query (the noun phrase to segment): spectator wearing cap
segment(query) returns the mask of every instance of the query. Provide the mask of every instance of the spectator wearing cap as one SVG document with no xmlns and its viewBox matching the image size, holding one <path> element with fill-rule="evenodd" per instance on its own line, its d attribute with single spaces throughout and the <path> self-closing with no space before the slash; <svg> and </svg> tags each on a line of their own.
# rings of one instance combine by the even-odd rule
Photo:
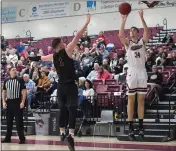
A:
<svg viewBox="0 0 176 151">
<path fill-rule="evenodd" d="M 30 110 L 31 106 L 32 98 L 34 97 L 34 93 L 36 89 L 35 90 L 35 85 L 34 80 L 33 82 L 30 78 L 29 80 L 29 75 L 28 74 L 24 74 L 23 77 L 24 82 L 25 80 L 25 84 L 27 92 L 27 97 L 28 107 Z"/>
<path fill-rule="evenodd" d="M 97 80 L 98 79 L 98 75 L 99 65 L 98 63 L 94 63 L 94 70 L 91 71 L 87 77 L 87 79 L 91 81 L 92 83 L 93 80 Z"/>
</svg>

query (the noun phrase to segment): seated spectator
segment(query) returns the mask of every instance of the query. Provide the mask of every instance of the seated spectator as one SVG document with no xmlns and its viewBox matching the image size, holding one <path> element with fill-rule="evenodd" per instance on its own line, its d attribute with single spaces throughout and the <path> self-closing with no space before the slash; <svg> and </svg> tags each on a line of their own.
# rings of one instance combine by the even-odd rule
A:
<svg viewBox="0 0 176 151">
<path fill-rule="evenodd" d="M 42 49 L 39 49 L 38 54 L 37 52 L 37 56 L 44 56 L 44 53 Z"/>
<path fill-rule="evenodd" d="M 21 71 L 20 76 L 24 76 L 22 75 L 27 74 L 29 75 L 31 71 L 31 69 L 30 64 L 27 64 L 26 67 L 27 68 L 25 68 Z"/>
<path fill-rule="evenodd" d="M 29 75 L 28 74 L 24 74 L 23 77 L 24 82 L 25 80 L 25 84 L 27 92 L 27 96 L 28 108 L 30 109 L 32 101 L 32 99 L 34 96 L 35 89 L 35 85 L 34 80 L 33 82 L 30 78 L 29 80 Z"/>
<path fill-rule="evenodd" d="M 120 84 L 126 84 L 126 79 L 128 67 L 125 67 L 124 70 L 124 72 L 119 74 L 118 81 L 119 79 Z"/>
<path fill-rule="evenodd" d="M 95 93 L 93 87 L 93 86 L 90 80 L 86 79 L 84 84 L 85 88 L 83 91 L 83 96 L 87 96 L 85 97 L 88 98 L 90 97 L 92 99 Z"/>
<path fill-rule="evenodd" d="M 147 72 L 151 72 L 152 71 L 152 67 L 155 63 L 155 61 L 154 63 L 152 57 L 149 52 L 148 54 L 147 52 L 146 56 L 146 60 L 145 65 Z"/>
<path fill-rule="evenodd" d="M 163 98 L 163 90 L 162 89 L 163 77 L 162 73 L 158 72 L 157 66 L 155 65 L 154 64 L 152 68 L 152 72 L 149 76 L 148 79 L 148 83 L 152 83 L 156 84 L 157 91 L 160 99 L 161 101 Z"/>
<path fill-rule="evenodd" d="M 42 72 L 43 70 L 46 74 L 46 76 L 48 76 L 50 71 L 49 70 L 48 66 L 43 66 L 41 69 Z"/>
<path fill-rule="evenodd" d="M 108 59 L 104 59 L 103 61 L 103 65 L 102 65 L 104 69 L 111 73 L 111 69 L 108 63 Z"/>
<path fill-rule="evenodd" d="M 34 81 L 35 85 L 38 85 L 39 80 L 39 76 L 38 72 L 33 72 L 32 77 L 32 81 Z"/>
<path fill-rule="evenodd" d="M 55 69 L 54 64 L 51 68 L 51 72 L 50 70 L 48 77 L 52 83 L 53 82 L 55 81 L 58 82 L 58 75 L 56 71 L 56 67 Z"/>
<path fill-rule="evenodd" d="M 45 72 L 43 70 L 41 73 L 41 78 L 40 76 L 39 81 L 37 86 L 37 90 L 43 89 L 46 90 L 50 87 L 51 82 L 49 78 L 47 77 Z"/>
<path fill-rule="evenodd" d="M 8 55 L 16 53 L 17 51 L 18 50 L 14 49 L 10 44 L 7 49 L 6 47 L 7 54 L 10 54 Z"/>
<path fill-rule="evenodd" d="M 94 70 L 91 71 L 87 77 L 87 79 L 91 81 L 92 83 L 93 80 L 97 80 L 98 78 L 98 73 L 99 67 L 98 63 L 94 63 Z"/>
<path fill-rule="evenodd" d="M 110 66 L 112 72 L 114 69 L 115 66 L 116 68 L 118 61 L 118 55 L 115 53 L 113 57 L 110 61 Z"/>
<path fill-rule="evenodd" d="M 165 66 L 165 63 L 168 63 L 166 62 L 167 58 L 167 53 L 165 52 L 164 51 L 161 55 L 161 57 L 157 58 L 156 63 L 157 66 Z"/>
<path fill-rule="evenodd" d="M 17 66 L 16 65 L 18 61 L 18 57 L 15 53 L 15 51 L 12 53 L 8 55 L 10 56 L 7 56 L 7 60 L 8 58 L 13 65 L 13 66 Z"/>
<path fill-rule="evenodd" d="M 116 75 L 123 72 L 124 61 L 123 58 L 120 58 L 116 67 L 114 67 L 115 75 Z"/>
<path fill-rule="evenodd" d="M 163 39 L 162 43 L 167 43 L 165 44 L 172 45 L 173 47 L 174 43 L 173 37 L 169 32 Z"/>
<path fill-rule="evenodd" d="M 76 46 L 74 50 L 74 54 L 73 52 L 74 58 L 75 60 L 80 61 L 82 56 L 80 52 L 80 50 L 78 46 Z"/>
<path fill-rule="evenodd" d="M 48 50 L 48 54 L 53 54 L 54 52 L 51 46 L 48 46 L 47 49 Z"/>
<path fill-rule="evenodd" d="M 81 63 L 82 63 L 84 74 L 85 72 L 85 76 L 87 76 L 89 72 L 91 67 L 92 67 L 93 63 L 93 58 L 94 57 L 90 56 L 89 49 L 87 48 L 85 48 L 85 56 L 83 58 Z"/>
<path fill-rule="evenodd" d="M 111 74 L 101 66 L 99 69 L 98 78 L 98 80 L 103 80 L 105 83 L 105 79 L 106 80 L 112 79 L 112 74 Z"/>
<path fill-rule="evenodd" d="M 164 63 L 163 62 L 163 66 L 174 66 L 172 58 L 172 55 L 169 53 L 167 56 L 167 57 Z"/>
<path fill-rule="evenodd" d="M 95 52 L 92 53 L 92 57 L 94 58 L 93 61 L 93 63 L 99 63 L 97 64 L 102 65 L 102 60 L 103 56 L 100 50 L 101 49 L 96 48 Z"/>
<path fill-rule="evenodd" d="M 19 73 L 23 72 L 21 71 L 26 67 L 24 66 L 23 65 L 23 64 L 21 60 L 19 60 L 17 64 L 16 68 Z"/>
<path fill-rule="evenodd" d="M 78 52 L 83 53 L 85 49 L 83 44 L 81 44 L 79 48 L 80 48 L 80 51 Z"/>
<path fill-rule="evenodd" d="M 92 49 L 91 47 L 90 53 L 91 53 L 95 52 L 97 48 L 97 44 L 95 43 L 94 42 Z"/>
<path fill-rule="evenodd" d="M 109 55 L 109 52 L 106 50 L 105 45 L 101 44 L 100 49 L 100 51 L 103 57 L 103 59 L 107 59 Z"/>
<path fill-rule="evenodd" d="M 84 78 L 86 77 L 80 77 L 79 80 L 78 88 L 82 89 L 83 91 L 85 88 L 84 83 L 86 79 Z"/>
<path fill-rule="evenodd" d="M 87 31 L 85 31 L 82 38 L 81 39 L 80 44 L 82 44 L 86 47 L 90 48 L 91 41 L 89 36 L 87 35 Z"/>
</svg>

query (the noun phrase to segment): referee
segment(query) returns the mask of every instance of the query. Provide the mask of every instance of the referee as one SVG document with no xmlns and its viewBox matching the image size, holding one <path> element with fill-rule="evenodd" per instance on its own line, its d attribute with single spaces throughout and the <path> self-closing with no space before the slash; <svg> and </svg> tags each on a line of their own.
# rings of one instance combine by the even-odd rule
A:
<svg viewBox="0 0 176 151">
<path fill-rule="evenodd" d="M 20 141 L 19 144 L 25 144 L 24 130 L 23 119 L 23 109 L 25 105 L 26 93 L 27 93 L 26 90 L 24 81 L 18 77 L 17 76 L 17 72 L 15 67 L 12 67 L 9 69 L 10 77 L 6 78 L 4 82 L 3 89 L 2 97 L 3 103 L 3 108 L 6 109 L 7 119 L 7 133 L 5 139 L 1 142 L 4 143 L 10 143 L 12 134 L 13 122 L 14 116 L 15 118 L 17 131 L 19 136 Z"/>
</svg>

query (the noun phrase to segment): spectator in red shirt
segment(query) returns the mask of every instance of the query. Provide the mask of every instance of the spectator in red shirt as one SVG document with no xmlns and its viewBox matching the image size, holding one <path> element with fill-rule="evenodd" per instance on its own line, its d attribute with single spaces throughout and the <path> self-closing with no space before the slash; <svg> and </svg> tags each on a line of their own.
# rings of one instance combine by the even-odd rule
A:
<svg viewBox="0 0 176 151">
<path fill-rule="evenodd" d="M 106 44 L 104 33 L 102 30 L 99 34 L 99 35 L 96 40 L 98 46 L 99 48 L 101 44 L 107 45 Z"/>
<path fill-rule="evenodd" d="M 101 66 L 101 68 L 100 66 L 98 73 L 99 71 L 98 76 L 98 80 L 103 80 L 103 81 L 107 80 L 112 79 L 112 74 L 111 74 Z"/>
</svg>

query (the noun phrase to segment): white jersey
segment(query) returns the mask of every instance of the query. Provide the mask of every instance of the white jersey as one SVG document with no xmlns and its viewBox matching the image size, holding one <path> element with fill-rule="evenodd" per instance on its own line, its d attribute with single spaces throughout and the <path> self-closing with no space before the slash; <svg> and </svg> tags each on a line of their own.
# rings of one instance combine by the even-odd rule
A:
<svg viewBox="0 0 176 151">
<path fill-rule="evenodd" d="M 142 70 L 144 69 L 145 71 L 145 60 L 146 62 L 145 58 L 146 50 L 145 45 L 142 39 L 140 40 L 136 43 L 135 43 L 130 40 L 129 42 L 129 46 L 126 48 L 127 62 L 129 69 L 132 68 L 136 68 Z"/>
</svg>

